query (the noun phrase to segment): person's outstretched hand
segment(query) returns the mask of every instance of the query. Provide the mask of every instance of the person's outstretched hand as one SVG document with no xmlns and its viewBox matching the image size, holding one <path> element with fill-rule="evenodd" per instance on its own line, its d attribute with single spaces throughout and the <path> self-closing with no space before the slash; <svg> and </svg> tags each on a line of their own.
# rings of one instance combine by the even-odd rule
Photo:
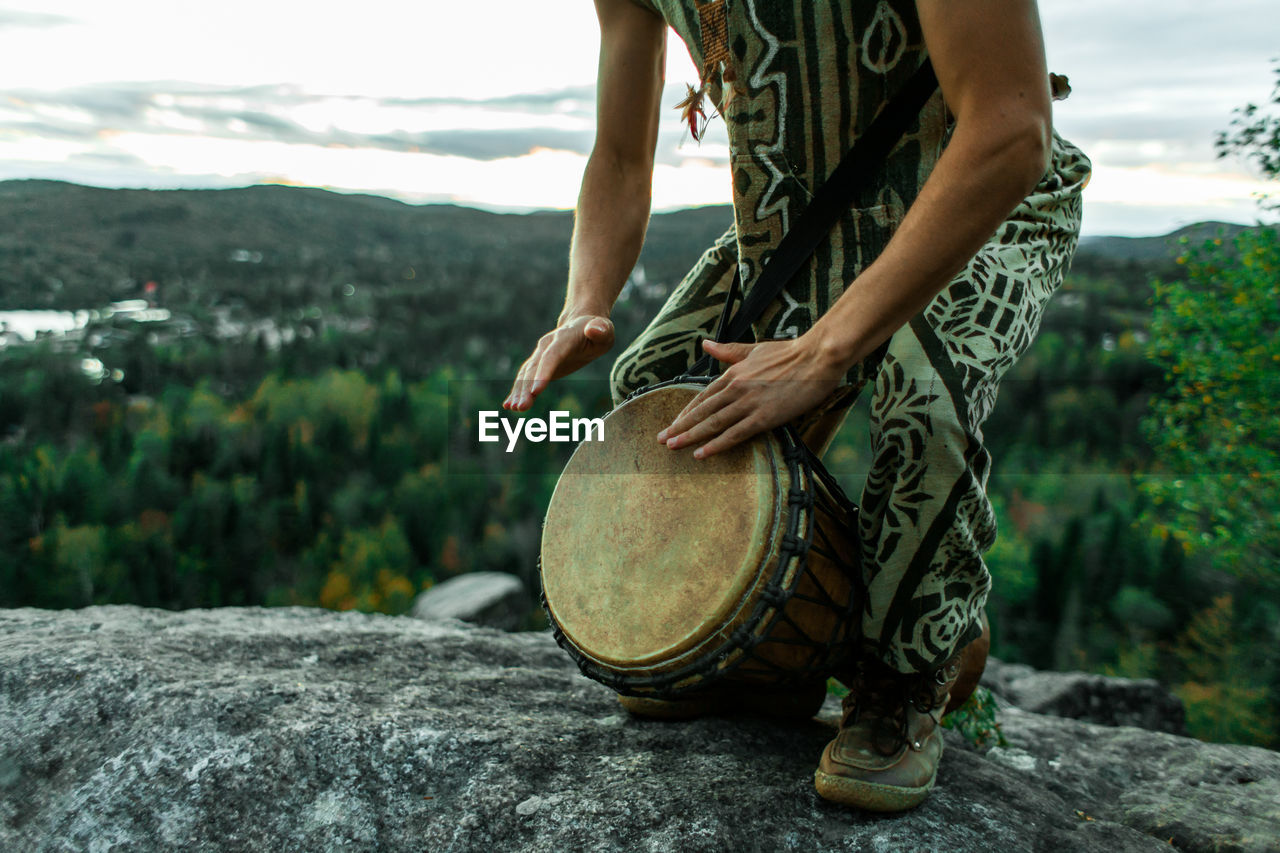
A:
<svg viewBox="0 0 1280 853">
<path fill-rule="evenodd" d="M 532 354 L 521 366 L 509 394 L 502 404 L 504 409 L 519 411 L 529 410 L 535 397 L 542 392 L 550 381 L 568 375 L 607 352 L 614 344 L 615 332 L 612 321 L 605 315 L 582 314 L 561 320 L 557 327 L 540 338 Z"/>
</svg>

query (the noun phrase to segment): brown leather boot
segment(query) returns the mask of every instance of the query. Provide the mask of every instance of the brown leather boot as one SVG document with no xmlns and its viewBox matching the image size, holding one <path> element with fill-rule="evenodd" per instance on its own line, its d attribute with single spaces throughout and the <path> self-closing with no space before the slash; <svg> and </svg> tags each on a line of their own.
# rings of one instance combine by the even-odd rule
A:
<svg viewBox="0 0 1280 853">
<path fill-rule="evenodd" d="M 815 788 L 825 799 L 873 811 L 892 812 L 913 808 L 926 798 L 934 784 L 944 742 L 938 727 L 951 689 L 960 673 L 961 655 L 959 651 L 934 672 L 909 675 L 900 674 L 876 660 L 862 660 L 851 677 L 839 734 L 825 748 L 815 775 Z"/>
<path fill-rule="evenodd" d="M 707 716 L 726 716 L 738 714 L 750 714 L 800 720 L 809 719 L 816 715 L 827 695 L 826 682 L 820 682 L 782 689 L 759 685 L 733 682 L 722 682 L 703 689 L 689 692 L 675 699 L 660 699 L 619 694 L 618 701 L 627 711 L 636 716 L 657 719 L 679 720 Z"/>
</svg>

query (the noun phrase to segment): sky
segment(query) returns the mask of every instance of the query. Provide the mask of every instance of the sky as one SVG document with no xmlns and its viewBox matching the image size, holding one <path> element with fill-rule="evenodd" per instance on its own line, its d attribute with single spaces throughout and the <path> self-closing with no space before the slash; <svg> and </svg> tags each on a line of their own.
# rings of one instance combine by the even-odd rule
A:
<svg viewBox="0 0 1280 853">
<path fill-rule="evenodd" d="M 448 202 L 506 211 L 573 207 L 593 134 L 598 26 L 590 0 L 450 2 L 220 0 L 216 4 L 151 0 L 31 0 L 0 5 L 0 178 L 50 178 L 106 187 L 226 187 L 271 182 L 386 195 L 413 203 Z M 1040 0 L 1050 70 L 1070 76 L 1073 94 L 1055 105 L 1056 130 L 1089 153 L 1096 171 L 1085 195 L 1084 234 L 1153 235 L 1206 218 L 1249 223 L 1257 217 L 1255 194 L 1269 189 L 1242 160 L 1216 158 L 1212 142 L 1240 105 L 1269 99 L 1280 49 L 1278 0 Z M 716 120 L 701 144 L 687 138 L 675 109 L 667 109 L 661 126 L 654 180 L 654 210 L 729 202 L 731 193 L 723 121 Z M 670 33 L 665 104 L 674 106 L 697 75 L 682 43 Z"/>
</svg>

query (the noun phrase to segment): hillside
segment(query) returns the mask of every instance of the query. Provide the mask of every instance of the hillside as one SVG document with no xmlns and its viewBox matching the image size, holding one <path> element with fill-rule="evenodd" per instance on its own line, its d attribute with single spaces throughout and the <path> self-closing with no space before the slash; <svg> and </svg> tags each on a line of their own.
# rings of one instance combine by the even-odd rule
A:
<svg viewBox="0 0 1280 853">
<path fill-rule="evenodd" d="M 166 304 L 240 300 L 259 308 L 330 298 L 344 282 L 386 287 L 410 281 L 448 289 L 461 274 L 496 280 L 533 271 L 558 284 L 565 274 L 572 213 L 495 214 L 451 205 L 413 206 L 382 197 L 342 194 L 316 189 L 264 185 L 224 190 L 111 190 L 51 181 L 0 181 L 0 309 L 49 308 L 73 310 L 140 293 L 143 282 L 154 279 L 163 287 Z M 728 207 L 689 210 L 655 216 L 642 260 L 651 280 L 677 281 L 698 254 L 732 222 Z M 294 283 L 284 294 L 270 291 L 274 275 Z M 258 290 L 245 286 L 250 277 L 258 280 Z"/>
<path fill-rule="evenodd" d="M 265 185 L 223 190 L 111 190 L 43 180 L 0 181 L 0 309 L 47 308 L 74 310 L 140 294 L 145 281 L 158 281 L 167 306 L 238 302 L 260 311 L 337 297 L 345 283 L 397 288 L 409 280 L 424 288 L 452 291 L 458 278 L 534 285 L 536 304 L 555 302 L 564 275 L 572 214 L 564 211 L 501 215 L 452 205 L 415 206 L 376 196 L 342 194 L 316 189 Z M 653 215 L 641 261 L 648 282 L 669 291 L 710 243 L 732 223 L 729 207 L 717 206 Z M 1093 237 L 1083 240 L 1075 262 L 1078 271 L 1168 272 L 1180 237 L 1197 240 L 1242 229 L 1239 225 L 1200 223 L 1158 238 Z"/>
<path fill-rule="evenodd" d="M 1086 237 L 1081 240 L 1078 257 L 1088 260 L 1101 259 L 1121 261 L 1133 260 L 1142 261 L 1166 261 L 1176 252 L 1180 240 L 1185 239 L 1192 243 L 1219 237 L 1229 238 L 1250 226 L 1216 221 L 1207 221 L 1182 227 L 1165 235 L 1150 237 L 1132 237 L 1100 236 Z"/>
<path fill-rule="evenodd" d="M 44 180 L 0 181 L 0 311 L 30 309 L 71 311 L 101 309 L 111 302 L 141 298 L 172 313 L 173 323 L 147 326 L 154 344 L 189 338 L 233 339 L 274 350 L 294 339 L 337 333 L 366 337 L 365 368 L 388 363 L 394 349 L 411 355 L 404 367 L 415 376 L 445 364 L 465 363 L 506 373 L 556 315 L 562 302 L 572 213 L 497 214 L 449 205 L 414 206 L 381 197 L 270 185 L 221 190 L 112 190 Z M 1080 330 L 1095 344 L 1143 325 L 1151 276 L 1176 277 L 1177 237 L 1198 239 L 1218 232 L 1219 224 L 1206 222 L 1160 238 L 1089 238 L 1081 247 L 1065 290 L 1075 292 L 1056 301 L 1044 320 L 1045 330 Z M 633 283 L 624 292 L 614 316 L 622 341 L 636 335 L 699 256 L 731 223 L 731 210 L 723 205 L 654 215 Z M 120 344 L 137 336 L 139 327 L 116 318 L 100 338 Z"/>
</svg>

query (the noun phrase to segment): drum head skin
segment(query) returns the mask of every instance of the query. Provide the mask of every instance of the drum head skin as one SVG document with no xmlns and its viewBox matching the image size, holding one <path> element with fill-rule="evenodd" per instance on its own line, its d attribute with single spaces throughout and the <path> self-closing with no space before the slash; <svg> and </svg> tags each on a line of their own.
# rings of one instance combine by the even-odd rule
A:
<svg viewBox="0 0 1280 853">
<path fill-rule="evenodd" d="M 665 669 L 692 650 L 718 638 L 744 618 L 743 609 L 776 551 L 783 528 L 789 479 L 775 438 L 766 436 L 705 460 L 694 460 L 691 447 L 673 451 L 658 443 L 655 435 L 670 424 L 702 385 L 667 385 L 633 398 L 606 416 L 604 440 L 580 444 L 558 482 L 546 515 L 541 552 L 542 579 L 549 611 L 569 641 L 588 657 L 620 671 L 638 668 Z"/>
</svg>

